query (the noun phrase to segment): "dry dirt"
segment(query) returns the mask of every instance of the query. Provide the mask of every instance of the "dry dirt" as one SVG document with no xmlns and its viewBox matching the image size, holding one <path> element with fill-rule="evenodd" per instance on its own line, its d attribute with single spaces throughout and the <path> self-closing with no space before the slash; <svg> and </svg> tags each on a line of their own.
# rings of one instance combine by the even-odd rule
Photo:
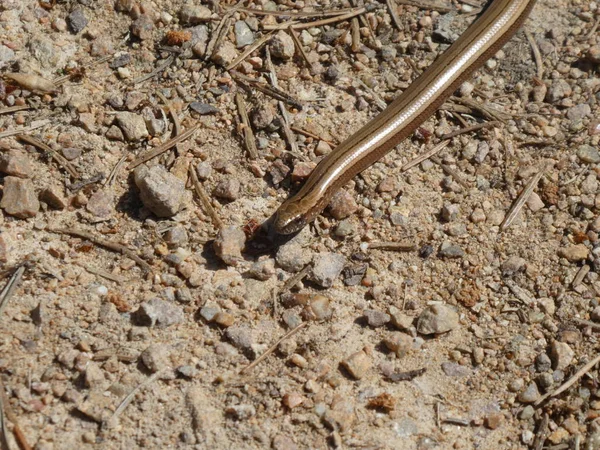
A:
<svg viewBox="0 0 600 450">
<path fill-rule="evenodd" d="M 264 27 L 289 18 L 230 12 L 222 2 L 206 3 L 209 15 L 190 25 L 182 0 L 0 1 L 0 71 L 60 80 L 53 92 L 32 92 L 26 81 L 6 78 L 0 85 L 0 158 L 0 184 L 7 199 L 0 214 L 0 283 L 4 286 L 21 266 L 24 275 L 0 311 L 0 377 L 4 386 L 5 446 L 16 449 L 15 417 L 27 443 L 38 450 L 88 448 L 302 449 L 306 448 L 437 449 L 600 448 L 598 368 L 591 368 L 565 392 L 536 404 L 544 393 L 552 393 L 597 355 L 600 287 L 599 101 L 600 5 L 588 0 L 539 0 L 524 28 L 531 34 L 542 57 L 538 68 L 525 33 L 521 30 L 421 130 L 347 186 L 344 207 L 357 210 L 341 222 L 326 212 L 280 250 L 259 230 L 239 259 L 225 265 L 212 248 L 217 230 L 188 179 L 188 166 L 201 164 L 201 182 L 221 222 L 249 232 L 268 219 L 298 184 L 286 172 L 303 161 L 316 161 L 328 140 L 332 147 L 369 120 L 447 47 L 444 37 L 456 38 L 474 17 L 479 1 L 435 1 L 416 7 L 398 1 L 399 25 L 393 23 L 385 2 L 374 3 L 375 9 L 352 19 L 297 32 L 308 61 L 268 43 L 281 90 L 298 100 L 303 108 L 286 105 L 290 125 L 310 133 L 293 132 L 297 148 L 289 147 L 276 100 L 249 85 L 244 90 L 215 59 L 230 57 L 243 31 L 265 36 Z M 170 139 L 174 121 L 158 92 L 166 98 L 184 130 L 199 125 L 195 135 L 145 164 L 162 166 L 187 186 L 177 213 L 160 219 L 143 203 L 129 165 L 136 157 Z M 327 266 L 341 256 L 346 269 L 326 288 L 308 277 L 288 292 L 281 292 L 295 262 L 324 258 Z M 29 165 L 20 176 L 34 193 L 24 218 L 15 217 L 7 195 L 12 169 L 8 164 Z M 402 166 L 458 128 L 494 120 L 480 109 L 499 111 L 495 124 L 457 136 L 437 156 L 403 172 Z M 243 7 L 327 11 L 355 6 L 349 2 L 244 2 Z M 259 159 L 248 159 L 234 93 L 240 92 L 250 112 Z M 269 84 L 266 49 L 260 48 L 235 70 Z M 23 131 L 70 160 L 77 178 L 45 152 L 5 132 L 38 125 Z M 419 321 L 430 308 L 442 308 L 451 331 L 425 335 Z M 501 230 L 502 222 L 522 191 L 541 169 L 540 180 L 512 225 Z M 134 113 L 150 133 L 126 138 L 117 119 L 122 112 Z M 324 320 L 312 320 L 300 293 L 326 296 Z M 264 360 L 240 375 L 242 369 L 303 320 L 308 322 Z M 201 48 L 217 36 L 220 24 L 225 45 L 207 59 Z M 408 243 L 409 251 L 368 248 L 380 242 Z M 97 240 L 119 244 L 141 258 L 140 263 Z M 397 351 L 390 351 L 385 340 L 399 342 Z M 390 311 L 406 324 L 389 323 Z M 361 40 L 352 47 L 352 26 Z M 30 109 L 16 111 L 5 108 L 21 105 Z M 393 375 L 411 371 L 404 381 Z"/>
</svg>

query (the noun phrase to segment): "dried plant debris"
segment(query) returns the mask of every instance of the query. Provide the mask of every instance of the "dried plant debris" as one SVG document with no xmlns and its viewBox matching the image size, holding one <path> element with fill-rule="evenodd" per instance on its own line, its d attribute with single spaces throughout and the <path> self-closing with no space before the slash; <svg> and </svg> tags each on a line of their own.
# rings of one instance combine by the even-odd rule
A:
<svg viewBox="0 0 600 450">
<path fill-rule="evenodd" d="M 549 0 L 537 4 L 523 28 L 406 141 L 346 185 L 312 224 L 291 237 L 274 236 L 268 224 L 279 205 L 302 186 L 322 158 L 387 106 L 461 34 L 490 0 L 350 2 L 204 2 L 153 0 L 70 1 L 0 0 L 0 387 L 0 447 L 45 449 L 101 448 L 374 448 L 535 449 L 594 448 L 600 440 L 598 336 L 600 329 L 600 36 L 600 5 L 597 1 Z"/>
</svg>

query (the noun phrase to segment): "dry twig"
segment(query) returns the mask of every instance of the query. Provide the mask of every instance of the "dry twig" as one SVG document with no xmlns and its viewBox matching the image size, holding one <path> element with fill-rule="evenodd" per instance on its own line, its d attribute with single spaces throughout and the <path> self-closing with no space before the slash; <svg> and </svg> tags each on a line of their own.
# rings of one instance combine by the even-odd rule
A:
<svg viewBox="0 0 600 450">
<path fill-rule="evenodd" d="M 175 55 L 170 55 L 165 61 L 164 63 L 160 65 L 149 73 L 145 75 L 133 80 L 132 84 L 138 84 L 148 80 L 152 78 L 164 70 L 172 64 L 175 58 Z"/>
<path fill-rule="evenodd" d="M 258 158 L 258 151 L 256 147 L 255 139 L 248 115 L 244 100 L 242 95 L 240 92 L 236 92 L 235 99 L 238 110 L 240 116 L 241 124 L 240 126 L 244 141 L 245 146 L 250 158 L 254 160 Z"/>
<path fill-rule="evenodd" d="M 93 235 L 87 232 L 79 230 L 58 228 L 48 230 L 51 232 L 69 235 L 80 238 L 86 239 L 95 244 L 116 252 L 120 253 L 136 262 L 146 273 L 152 273 L 152 267 L 134 252 L 128 248 L 122 245 Z"/>
<path fill-rule="evenodd" d="M 17 106 L 14 106 L 1 109 L 0 110 L 0 115 L 7 114 L 24 110 L 26 110 L 30 109 L 30 105 L 21 105 Z"/>
<path fill-rule="evenodd" d="M 272 36 L 272 33 L 269 33 L 257 40 L 246 48 L 240 55 L 225 68 L 226 71 L 230 71 L 238 65 L 248 57 L 252 53 L 260 48 L 270 40 Z"/>
<path fill-rule="evenodd" d="M 276 86 L 270 86 L 253 78 L 243 75 L 235 70 L 230 73 L 235 81 L 242 84 L 246 83 L 257 90 L 279 101 L 285 102 L 301 110 L 303 105 L 296 99 Z"/>
<path fill-rule="evenodd" d="M 27 133 L 34 130 L 46 126 L 52 122 L 48 119 L 44 119 L 37 121 L 33 122 L 30 126 L 18 128 L 19 129 L 5 131 L 0 133 L 0 138 L 4 138 L 16 135 L 20 135 L 24 133 Z"/>
<path fill-rule="evenodd" d="M 4 384 L 0 377 L 0 405 L 9 421 L 13 422 L 13 433 L 16 440 L 21 450 L 30 450 L 32 449 L 29 445 L 27 440 L 23 432 L 20 427 L 17 416 L 13 411 L 11 407 L 8 399 L 6 393 Z"/>
<path fill-rule="evenodd" d="M 278 347 L 280 343 L 289 338 L 295 334 L 307 324 L 307 322 L 303 322 L 291 330 L 282 337 L 254 361 L 250 364 L 242 369 L 241 369 L 239 373 L 240 375 L 250 370 L 256 366 L 261 362 Z"/>
<path fill-rule="evenodd" d="M 401 167 L 401 171 L 404 172 L 415 166 L 428 159 L 446 147 L 450 142 L 450 140 L 444 140 L 438 144 L 428 151 L 418 156 Z"/>
<path fill-rule="evenodd" d="M 276 30 L 285 29 L 289 27 L 292 27 L 297 30 L 302 29 L 312 28 L 339 22 L 347 20 L 357 16 L 363 14 L 369 10 L 365 7 L 361 7 L 353 10 L 345 14 L 339 15 L 325 19 L 320 20 L 312 22 L 300 23 L 296 21 L 286 22 L 280 24 L 270 25 L 265 25 L 263 28 L 266 30 Z"/>
<path fill-rule="evenodd" d="M 373 250 L 377 249 L 382 250 L 386 250 L 402 252 L 409 252 L 417 250 L 417 244 L 410 242 L 372 242 L 368 244 L 368 249 Z"/>
<path fill-rule="evenodd" d="M 13 274 L 10 279 L 0 293 L 0 318 L 10 299 L 14 293 L 16 289 L 19 284 L 23 274 L 25 270 L 25 266 L 20 266 Z"/>
<path fill-rule="evenodd" d="M 300 19 L 305 19 L 338 16 L 350 13 L 356 10 L 358 8 L 347 8 L 335 10 L 325 11 L 302 12 L 288 11 L 273 11 L 239 7 L 240 8 L 235 8 L 236 11 L 257 15 L 269 15 L 279 17 L 294 17 Z M 228 8 L 229 10 L 233 10 L 234 8 Z"/>
<path fill-rule="evenodd" d="M 79 175 L 74 165 L 61 155 L 50 147 L 44 143 L 30 136 L 19 134 L 17 138 L 39 149 L 44 151 L 48 154 L 62 167 L 74 178 L 79 178 Z"/>
<path fill-rule="evenodd" d="M 156 148 L 137 158 L 128 166 L 128 170 L 134 169 L 136 167 L 144 163 L 165 152 L 179 143 L 187 139 L 193 135 L 201 125 L 197 124 L 187 130 L 176 136 L 172 138 L 168 141 Z"/>
<path fill-rule="evenodd" d="M 536 65 L 537 71 L 537 76 L 540 80 L 543 78 L 544 70 L 542 57 L 538 46 L 535 40 L 529 30 L 525 28 L 524 31 L 533 53 Z"/>
<path fill-rule="evenodd" d="M 218 231 L 223 227 L 223 223 L 219 217 L 217 213 L 213 207 L 201 183 L 200 183 L 196 173 L 191 163 L 188 170 L 194 186 L 195 191 L 206 213 L 210 216 L 214 226 Z"/>
<path fill-rule="evenodd" d="M 489 122 L 484 122 L 470 126 L 464 127 L 454 131 L 445 134 L 440 138 L 443 140 L 450 139 L 459 135 L 479 130 L 485 128 L 496 126 L 501 123 L 497 121 L 491 121 Z M 458 114 L 456 117 L 460 117 Z"/>
<path fill-rule="evenodd" d="M 537 185 L 539 181 L 543 175 L 545 171 L 545 167 L 542 167 L 530 180 L 515 201 L 507 214 L 504 219 L 500 226 L 500 230 L 503 231 L 507 229 L 518 215 L 523 206 Z"/>
</svg>

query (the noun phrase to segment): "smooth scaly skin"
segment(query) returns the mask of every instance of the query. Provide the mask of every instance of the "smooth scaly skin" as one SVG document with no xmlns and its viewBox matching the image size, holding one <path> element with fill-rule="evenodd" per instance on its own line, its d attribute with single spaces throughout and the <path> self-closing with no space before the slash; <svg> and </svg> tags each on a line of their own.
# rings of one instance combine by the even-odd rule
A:
<svg viewBox="0 0 600 450">
<path fill-rule="evenodd" d="M 278 234 L 290 234 L 298 231 L 317 216 L 328 204 L 335 193 L 356 175 L 380 159 L 413 132 L 440 107 L 443 102 L 479 67 L 492 56 L 515 34 L 529 14 L 536 0 L 493 0 L 480 17 L 420 76 L 380 114 L 337 147 L 319 163 L 299 192 L 284 202 L 276 212 L 273 225 Z"/>
</svg>

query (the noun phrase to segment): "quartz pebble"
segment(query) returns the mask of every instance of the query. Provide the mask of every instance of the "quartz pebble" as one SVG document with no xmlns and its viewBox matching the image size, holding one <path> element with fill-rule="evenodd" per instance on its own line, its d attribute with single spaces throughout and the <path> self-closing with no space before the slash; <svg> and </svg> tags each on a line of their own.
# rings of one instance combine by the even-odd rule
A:
<svg viewBox="0 0 600 450">
<path fill-rule="evenodd" d="M 167 345 L 157 344 L 153 344 L 143 350 L 140 356 L 142 362 L 147 369 L 154 373 L 158 372 L 165 369 L 170 366 L 170 350 Z"/>
<path fill-rule="evenodd" d="M 521 403 L 533 403 L 537 401 L 540 395 L 537 385 L 534 383 L 530 383 L 525 390 L 519 393 L 517 397 Z"/>
<path fill-rule="evenodd" d="M 589 252 L 588 248 L 583 244 L 578 244 L 574 245 L 571 245 L 567 247 L 564 247 L 558 250 L 558 255 L 566 259 L 570 262 L 576 262 L 581 261 L 587 259 Z"/>
<path fill-rule="evenodd" d="M 286 60 L 290 59 L 294 56 L 295 50 L 295 45 L 293 40 L 285 31 L 281 30 L 276 34 L 274 35 L 270 42 L 270 47 L 273 57 L 282 59 Z"/>
<path fill-rule="evenodd" d="M 458 315 L 456 311 L 449 306 L 437 304 L 425 309 L 419 316 L 417 323 L 417 331 L 422 334 L 428 335 L 445 333 L 453 330 L 458 327 Z"/>
<path fill-rule="evenodd" d="M 354 198 L 351 194 L 346 191 L 347 190 L 342 189 L 335 194 L 332 198 L 329 204 L 329 212 L 335 219 L 340 220 L 345 218 L 353 214 L 357 211 L 358 207 Z"/>
<path fill-rule="evenodd" d="M 148 326 L 156 326 L 160 328 L 165 328 L 180 323 L 184 321 L 184 313 L 180 306 L 175 305 L 167 301 L 155 298 L 141 304 L 139 308 L 135 313 L 136 317 L 141 324 Z"/>
<path fill-rule="evenodd" d="M 550 351 L 550 357 L 552 361 L 552 369 L 559 370 L 563 371 L 570 365 L 574 358 L 575 353 L 567 343 L 557 341 L 553 341 Z"/>
<path fill-rule="evenodd" d="M 381 311 L 369 309 L 363 312 L 364 317 L 366 318 L 367 322 L 370 327 L 377 328 L 382 326 L 388 323 L 391 319 L 390 315 L 385 313 Z"/>
<path fill-rule="evenodd" d="M 4 177 L 4 189 L 0 206 L 7 214 L 23 219 L 34 217 L 38 212 L 40 208 L 40 204 L 37 197 L 34 186 L 31 180 L 10 176 Z"/>
<path fill-rule="evenodd" d="M 134 172 L 134 179 L 136 184 L 140 191 L 140 198 L 147 208 L 159 217 L 171 217 L 178 213 L 183 206 L 183 201 L 185 197 L 185 186 L 183 181 L 173 175 L 161 166 L 154 166 L 150 168 L 146 166 L 139 166 Z"/>
<path fill-rule="evenodd" d="M 352 354 L 342 361 L 342 364 L 346 369 L 351 376 L 356 379 L 360 379 L 364 377 L 372 365 L 371 359 L 365 352 L 361 350 Z"/>
<path fill-rule="evenodd" d="M 322 287 L 328 288 L 332 286 L 334 282 L 338 277 L 346 264 L 346 258 L 342 255 L 330 252 L 325 252 L 317 255 L 314 260 L 314 264 L 312 270 L 311 279 L 316 283 Z"/>
<path fill-rule="evenodd" d="M 23 178 L 29 178 L 33 175 L 33 170 L 27 154 L 17 150 L 12 149 L 7 152 L 0 152 L 0 172 L 10 176 L 13 176 Z"/>
<path fill-rule="evenodd" d="M 242 251 L 245 245 L 246 239 L 245 233 L 238 226 L 230 226 L 221 228 L 214 242 L 213 247 L 217 256 L 226 264 L 230 266 L 236 266 L 239 262 L 243 260 L 242 255 Z"/>
</svg>

